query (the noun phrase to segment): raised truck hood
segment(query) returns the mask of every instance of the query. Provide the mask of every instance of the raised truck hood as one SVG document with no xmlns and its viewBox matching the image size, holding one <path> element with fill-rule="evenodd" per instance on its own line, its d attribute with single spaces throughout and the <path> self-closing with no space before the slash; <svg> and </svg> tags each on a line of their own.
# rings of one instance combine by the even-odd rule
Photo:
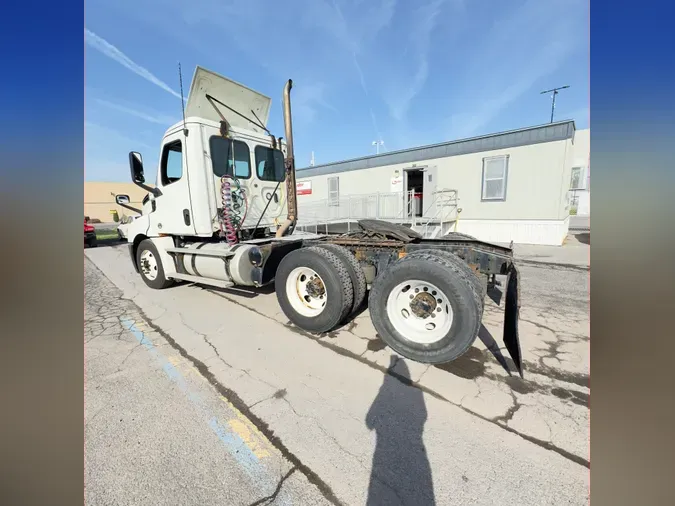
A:
<svg viewBox="0 0 675 506">
<path fill-rule="evenodd" d="M 185 117 L 198 117 L 220 123 L 222 119 L 218 112 L 207 98 L 209 95 L 245 116 L 255 120 L 250 111 L 254 111 L 256 115 L 264 126 L 267 126 L 270 111 L 271 99 L 247 87 L 197 65 L 187 100 Z M 231 126 L 253 130 L 264 134 L 264 131 L 228 109 L 215 102 L 216 106 Z"/>
</svg>

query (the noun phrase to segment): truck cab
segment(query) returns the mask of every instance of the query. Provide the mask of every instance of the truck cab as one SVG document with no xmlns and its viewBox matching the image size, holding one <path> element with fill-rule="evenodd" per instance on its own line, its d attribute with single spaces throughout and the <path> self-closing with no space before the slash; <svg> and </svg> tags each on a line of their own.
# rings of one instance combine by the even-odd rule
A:
<svg viewBox="0 0 675 506">
<path fill-rule="evenodd" d="M 205 69 L 197 67 L 185 109 L 185 119 L 167 129 L 162 139 L 156 171 L 156 185 L 152 188 L 146 185 L 142 154 L 135 152 L 129 154 L 132 180 L 149 191 L 143 203 L 142 215 L 129 225 L 128 240 L 133 243 L 136 236 L 157 237 L 161 235 L 202 238 L 209 238 L 221 232 L 224 201 L 239 230 L 264 230 L 279 226 L 287 213 L 284 158 L 286 149 L 283 142 L 270 134 L 266 128 L 271 101 L 268 97 Z M 230 194 L 224 196 L 224 186 L 229 182 Z"/>
</svg>

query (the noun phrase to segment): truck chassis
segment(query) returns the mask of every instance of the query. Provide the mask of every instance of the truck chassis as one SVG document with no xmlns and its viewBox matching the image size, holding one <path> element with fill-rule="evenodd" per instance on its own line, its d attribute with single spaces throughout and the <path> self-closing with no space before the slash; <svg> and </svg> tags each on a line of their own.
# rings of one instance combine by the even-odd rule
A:
<svg viewBox="0 0 675 506">
<path fill-rule="evenodd" d="M 519 277 L 511 248 L 490 244 L 462 234 L 451 233 L 440 239 L 426 239 L 408 227 L 377 220 L 360 220 L 358 230 L 342 235 L 299 234 L 295 232 L 298 217 L 290 99 L 291 79 L 286 84 L 283 97 L 285 145 L 270 133 L 254 111 L 255 107 L 266 121 L 270 99 L 198 66 L 186 108 L 198 114 L 167 130 L 157 187 L 146 186 L 141 153 L 129 153 L 132 181 L 149 192 L 143 203 L 143 215 L 130 224 L 128 240 L 132 263 L 147 285 L 156 289 L 167 288 L 179 280 L 221 287 L 240 286 L 264 286 L 273 282 L 280 308 L 293 324 L 312 333 L 326 333 L 341 325 L 367 305 L 374 326 L 382 340 L 400 355 L 415 361 L 435 364 L 453 361 L 468 350 L 479 334 L 487 290 L 497 284 L 496 275 L 507 276 L 503 341 L 522 377 L 523 367 L 518 335 Z M 259 226 L 282 181 L 286 186 L 287 219 L 273 233 L 268 221 Z M 255 224 L 245 223 L 249 205 L 246 192 L 276 182 Z M 246 191 L 236 174 L 235 141 L 246 161 L 254 149 L 257 170 L 271 168 L 265 175 L 247 176 Z M 178 187 L 182 172 L 170 178 L 161 169 L 170 153 L 183 157 L 181 143 L 186 143 L 185 166 L 190 183 Z M 255 121 L 209 93 L 212 89 L 250 109 Z M 244 119 L 269 135 L 264 137 L 230 123 Z M 212 142 L 221 149 L 207 164 L 201 153 L 213 152 Z M 132 210 L 128 196 L 116 196 L 117 203 Z M 238 218 L 234 198 L 245 210 L 242 218 Z M 188 139 L 193 139 L 189 164 L 187 150 Z M 216 191 L 222 201 L 209 203 Z M 218 122 L 208 118 L 216 110 Z M 196 235 L 187 237 L 184 231 L 193 231 Z M 227 146 L 228 156 L 222 156 L 222 149 Z"/>
<path fill-rule="evenodd" d="M 345 323 L 367 303 L 374 326 L 385 343 L 406 358 L 425 363 L 443 363 L 457 359 L 473 344 L 479 332 L 487 290 L 497 286 L 496 276 L 506 276 L 505 288 L 503 341 L 519 373 L 523 377 L 523 367 L 518 335 L 519 277 L 511 248 L 486 243 L 469 236 L 451 233 L 440 239 L 425 239 L 408 227 L 376 220 L 361 220 L 358 231 L 340 235 L 297 234 L 276 238 L 271 237 L 242 241 L 239 246 L 249 248 L 246 256 L 251 265 L 251 285 L 259 287 L 275 283 L 276 295 L 281 308 L 292 323 L 310 332 L 326 333 Z M 134 267 L 148 285 L 154 288 L 165 288 L 180 280 L 225 287 L 237 284 L 199 275 L 195 259 L 204 255 L 214 262 L 223 262 L 222 267 L 233 278 L 230 262 L 235 255 L 201 248 L 204 239 L 193 243 L 190 238 L 174 238 L 174 248 L 167 249 L 174 262 L 175 273 L 151 280 L 144 275 L 139 240 L 128 245 Z M 409 304 L 392 303 L 392 285 L 395 280 L 404 293 L 410 290 Z M 301 271 L 294 289 L 289 289 L 289 277 L 303 267 L 309 281 L 303 284 Z M 439 341 L 432 338 L 440 333 L 446 334 Z M 414 328 L 406 329 L 406 319 Z M 371 291 L 365 301 L 368 287 Z M 324 310 L 325 317 L 318 318 Z"/>
</svg>

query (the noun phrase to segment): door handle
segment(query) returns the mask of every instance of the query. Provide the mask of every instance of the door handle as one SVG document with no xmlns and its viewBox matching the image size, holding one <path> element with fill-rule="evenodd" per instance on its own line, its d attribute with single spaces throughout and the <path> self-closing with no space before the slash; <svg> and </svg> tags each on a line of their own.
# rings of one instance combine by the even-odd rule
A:
<svg viewBox="0 0 675 506">
<path fill-rule="evenodd" d="M 183 212 L 183 214 L 184 222 L 186 226 L 190 226 L 191 223 L 190 218 L 190 214 L 188 209 L 184 209 Z"/>
</svg>

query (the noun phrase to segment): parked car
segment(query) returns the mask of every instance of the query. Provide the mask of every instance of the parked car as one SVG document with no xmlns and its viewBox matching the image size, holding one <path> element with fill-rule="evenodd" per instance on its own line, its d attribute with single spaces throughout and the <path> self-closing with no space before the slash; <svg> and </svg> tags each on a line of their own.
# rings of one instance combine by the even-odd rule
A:
<svg viewBox="0 0 675 506">
<path fill-rule="evenodd" d="M 97 247 L 97 240 L 94 226 L 89 224 L 85 217 L 84 224 L 84 244 L 90 247 Z"/>
<path fill-rule="evenodd" d="M 128 236 L 127 237 L 127 233 L 128 225 L 134 221 L 138 216 L 124 216 L 121 221 L 121 224 L 117 228 L 117 232 L 119 240 L 126 240 Z"/>
</svg>

